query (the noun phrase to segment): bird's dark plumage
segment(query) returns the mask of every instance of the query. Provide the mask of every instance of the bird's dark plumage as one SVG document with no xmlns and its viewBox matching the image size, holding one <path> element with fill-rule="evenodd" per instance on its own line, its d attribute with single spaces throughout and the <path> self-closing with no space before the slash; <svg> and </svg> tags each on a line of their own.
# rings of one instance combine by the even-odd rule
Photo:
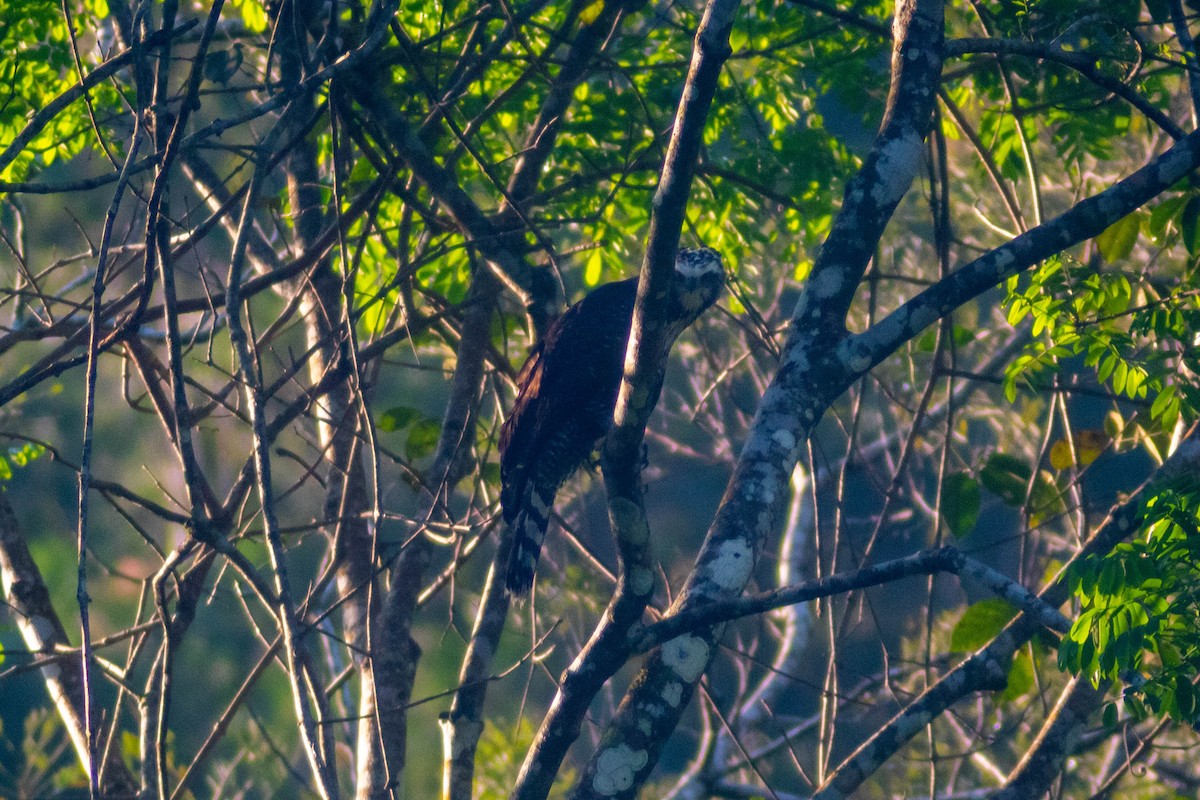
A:
<svg viewBox="0 0 1200 800">
<path fill-rule="evenodd" d="M 513 543 L 506 576 L 507 590 L 522 596 L 531 588 L 556 491 L 586 460 L 610 426 L 621 379 L 637 288 L 637 277 L 597 287 L 552 324 L 542 341 L 534 348 L 517 377 L 518 395 L 500 433 L 501 499 L 504 521 L 513 528 Z M 718 253 L 708 248 L 679 250 L 670 298 L 671 322 L 676 336 L 718 299 L 725 276 Z"/>
</svg>

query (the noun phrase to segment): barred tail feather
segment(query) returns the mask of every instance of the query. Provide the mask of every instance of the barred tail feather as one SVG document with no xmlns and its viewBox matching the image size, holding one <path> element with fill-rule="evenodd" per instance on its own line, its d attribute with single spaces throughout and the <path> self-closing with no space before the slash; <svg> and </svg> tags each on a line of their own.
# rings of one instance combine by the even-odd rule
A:
<svg viewBox="0 0 1200 800">
<path fill-rule="evenodd" d="M 511 595 L 524 596 L 532 589 L 536 567 L 549 523 L 549 515 L 553 500 L 553 490 L 548 498 L 530 486 L 525 499 L 512 522 L 513 541 L 506 574 L 506 588 Z"/>
</svg>

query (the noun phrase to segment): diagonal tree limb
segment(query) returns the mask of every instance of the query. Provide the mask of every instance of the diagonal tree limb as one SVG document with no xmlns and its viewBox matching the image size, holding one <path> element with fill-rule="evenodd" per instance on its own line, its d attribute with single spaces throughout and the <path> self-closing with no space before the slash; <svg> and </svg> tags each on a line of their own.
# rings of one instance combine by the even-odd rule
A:
<svg viewBox="0 0 1200 800">
<path fill-rule="evenodd" d="M 1075 677 L 1068 684 L 1041 730 L 1001 789 L 989 795 L 987 800 L 1019 800 L 1046 796 L 1055 780 L 1060 776 L 1081 735 L 1090 724 L 1092 715 L 1103 705 L 1107 687 L 1093 687 L 1085 677 Z"/>
<path fill-rule="evenodd" d="M 1042 626 L 1064 634 L 1072 624 L 1063 614 L 1012 579 L 951 546 L 944 546 L 873 565 L 751 595 L 690 606 L 635 631 L 629 646 L 633 652 L 645 652 L 683 634 L 729 621 L 820 598 L 838 595 L 891 582 L 906 577 L 946 572 L 977 580 L 999 597 L 1022 609 Z"/>
<path fill-rule="evenodd" d="M 848 756 L 815 795 L 812 800 L 835 800 L 849 796 L 880 766 L 933 719 L 959 700 L 975 692 L 1005 688 L 1007 677 L 1007 666 L 1016 650 L 1033 636 L 1040 626 L 1030 615 L 1023 613 L 1017 616 L 993 641 L 953 668 Z M 1164 487 L 1200 470 L 1200 428 L 1195 428 L 1155 474 L 1149 482 L 1125 502 L 1113 509 L 1108 518 L 1038 597 L 1046 606 L 1058 607 L 1070 597 L 1065 574 L 1071 565 L 1088 556 L 1105 553 L 1139 528 L 1144 502 Z"/>
<path fill-rule="evenodd" d="M 476 748 L 484 727 L 483 715 L 488 686 L 486 681 L 510 605 L 510 598 L 501 581 L 510 549 L 512 532 L 504 530 L 481 596 L 480 604 L 459 677 L 460 689 L 455 695 L 448 720 L 448 772 L 447 781 L 449 800 L 470 800 L 472 792 Z M 504 192 L 504 201 L 497 215 L 497 227 L 504 228 L 526 219 L 525 214 L 574 96 L 574 91 L 603 47 L 609 42 L 628 4 L 623 0 L 608 0 L 595 20 L 581 25 L 571 44 L 567 59 L 547 92 L 538 115 L 526 135 L 524 147 Z M 519 245 L 519 232 L 507 237 Z M 535 306 L 540 301 L 533 290 Z"/>
<path fill-rule="evenodd" d="M 787 483 L 808 434 L 825 409 L 848 383 L 827 380 L 837 373 L 838 365 L 828 363 L 833 343 L 844 334 L 842 322 L 883 229 L 919 168 L 923 138 L 930 125 L 941 63 L 942 3 L 938 0 L 902 0 L 897 4 L 891 89 L 881 131 L 859 174 L 847 184 L 845 201 L 795 311 L 783 362 L 774 382 L 764 396 L 755 422 L 693 571 L 671 610 L 736 596 L 749 580 L 754 562 L 787 500 Z M 575 798 L 632 797 L 648 776 L 715 651 L 723 625 L 679 636 L 653 653 L 631 686 L 573 793 Z"/>
<path fill-rule="evenodd" d="M 583 718 L 595 694 L 628 657 L 624 633 L 639 620 L 655 587 L 649 555 L 649 529 L 644 510 L 638 464 L 645 427 L 661 389 L 665 359 L 675 334 L 664 321 L 663 305 L 674 276 L 674 262 L 692 180 L 706 122 L 722 67 L 730 53 L 729 38 L 738 6 L 736 0 L 710 0 L 696 35 L 690 69 L 685 83 L 654 203 L 625 363 L 625 371 L 614 412 L 614 425 L 606 440 L 602 460 L 611 523 L 616 536 L 621 564 L 617 590 L 593 635 L 565 673 L 552 705 L 525 759 L 512 796 L 526 800 L 544 799 L 571 743 L 577 738 Z"/>
<path fill-rule="evenodd" d="M 48 589 L 29 549 L 26 536 L 9 501 L 10 494 L 0 492 L 0 578 L 6 603 L 10 605 L 25 646 L 31 651 L 52 652 L 61 647 L 70 647 L 70 642 L 61 619 L 53 607 Z M 47 690 L 82 763 L 87 760 L 88 748 L 85 721 L 84 686 L 79 653 L 72 653 L 71 657 L 54 659 L 41 668 Z M 138 782 L 120 757 L 119 749 L 107 748 L 100 775 L 104 778 L 100 788 L 106 798 L 134 798 L 138 791 Z"/>
<path fill-rule="evenodd" d="M 1035 227 L 956 270 L 925 289 L 863 333 L 845 337 L 837 346 L 838 357 L 860 376 L 887 358 L 904 342 L 912 338 L 929 325 L 975 297 L 1054 254 L 1094 237 L 1119 220 L 1156 197 L 1200 166 L 1200 131 L 1189 134 L 1135 172 L 1106 189 L 1079 202 L 1066 212 Z"/>
</svg>

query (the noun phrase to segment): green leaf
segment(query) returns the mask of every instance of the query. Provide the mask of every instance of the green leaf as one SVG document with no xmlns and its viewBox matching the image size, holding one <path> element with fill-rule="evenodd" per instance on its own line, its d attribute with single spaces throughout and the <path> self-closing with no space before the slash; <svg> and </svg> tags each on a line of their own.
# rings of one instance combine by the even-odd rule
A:
<svg viewBox="0 0 1200 800">
<path fill-rule="evenodd" d="M 999 702 L 1005 702 L 1012 701 L 1029 693 L 1035 687 L 1033 660 L 1027 648 L 1023 648 L 1014 658 L 1008 672 L 1006 689 L 999 694 Z"/>
<path fill-rule="evenodd" d="M 1148 715 L 1148 711 L 1142 700 L 1132 693 L 1126 693 L 1123 699 L 1127 709 L 1134 718 L 1140 720 L 1146 719 Z"/>
<path fill-rule="evenodd" d="M 1182 655 L 1177 647 L 1163 639 L 1157 640 L 1157 649 L 1165 667 L 1171 669 L 1179 667 L 1183 662 Z"/>
<path fill-rule="evenodd" d="M 1184 675 L 1176 675 L 1174 680 L 1175 700 L 1178 712 L 1177 720 L 1190 721 L 1195 715 L 1197 704 L 1196 693 L 1189 677 Z"/>
<path fill-rule="evenodd" d="M 1184 196 L 1176 196 L 1165 200 L 1155 206 L 1151 211 L 1147 229 L 1156 242 L 1161 244 L 1167 232 L 1167 226 L 1175 217 L 1186 203 L 1188 198 Z"/>
<path fill-rule="evenodd" d="M 140 756 L 141 750 L 141 744 L 138 735 L 131 731 L 126 730 L 121 732 L 121 751 L 129 760 L 134 761 Z"/>
<path fill-rule="evenodd" d="M 1004 382 L 1004 394 L 1006 399 L 1010 404 L 1015 403 L 1017 389 L 1015 376 L 1006 375 Z"/>
<path fill-rule="evenodd" d="M 1137 399 L 1145 396 L 1146 390 L 1145 385 L 1146 371 L 1139 366 L 1130 367 L 1125 386 L 1125 392 L 1127 396 L 1133 399 Z"/>
<path fill-rule="evenodd" d="M 933 352 L 936 346 L 938 330 L 937 325 L 931 325 L 924 330 L 916 340 L 916 348 L 918 352 L 929 353 Z"/>
<path fill-rule="evenodd" d="M 1103 726 L 1108 729 L 1114 729 L 1118 720 L 1118 710 L 1115 702 L 1109 702 L 1104 705 L 1102 716 Z"/>
<path fill-rule="evenodd" d="M 1200 195 L 1189 198 L 1181 213 L 1180 224 L 1183 242 L 1189 254 L 1195 256 L 1200 250 Z"/>
<path fill-rule="evenodd" d="M 1023 503 L 1030 478 L 1032 474 L 1031 468 L 1018 458 L 1004 453 L 993 453 L 978 476 L 984 487 L 1000 498 L 1007 506 L 1018 507 Z"/>
<path fill-rule="evenodd" d="M 1038 474 L 1033 483 L 1030 499 L 1030 524 L 1036 526 L 1049 517 L 1065 513 L 1066 505 L 1064 498 L 1064 490 L 1057 485 L 1053 476 L 1048 470 L 1039 470 Z"/>
<path fill-rule="evenodd" d="M 580 20 L 583 25 L 589 25 L 597 19 L 603 10 L 604 4 L 603 0 L 597 0 L 583 9 L 579 15 Z"/>
<path fill-rule="evenodd" d="M 407 456 L 412 460 L 416 460 L 431 454 L 436 447 L 441 430 L 441 422 L 427 417 L 422 417 L 413 424 L 406 440 L 405 448 Z"/>
<path fill-rule="evenodd" d="M 602 276 L 602 248 L 596 248 L 591 251 L 588 257 L 585 267 L 584 274 L 584 282 L 586 286 L 593 287 L 599 284 Z"/>
<path fill-rule="evenodd" d="M 1112 379 L 1112 383 L 1114 391 L 1119 394 L 1125 391 L 1126 382 L 1129 374 L 1129 366 L 1127 362 L 1123 360 L 1119 360 L 1113 373 Z"/>
<path fill-rule="evenodd" d="M 416 409 L 404 406 L 398 406 L 389 409 L 380 416 L 376 423 L 379 430 L 386 432 L 392 432 L 404 429 L 417 419 L 423 415 Z"/>
<path fill-rule="evenodd" d="M 266 29 L 268 21 L 263 4 L 255 0 L 231 0 L 233 7 L 240 13 L 248 31 L 252 33 L 260 33 Z"/>
<path fill-rule="evenodd" d="M 1059 669 L 1065 672 L 1078 673 L 1080 670 L 1079 655 L 1080 651 L 1080 643 L 1071 639 L 1065 638 L 1060 642 L 1057 662 Z"/>
<path fill-rule="evenodd" d="M 18 467 L 25 467 L 45 454 L 46 450 L 46 446 L 39 444 L 27 443 L 20 446 L 9 448 L 8 455 L 12 462 Z"/>
<path fill-rule="evenodd" d="M 1098 592 L 1103 595 L 1113 595 L 1119 593 L 1125 586 L 1125 572 L 1123 562 L 1114 558 L 1105 560 L 1100 572 L 1097 588 Z"/>
<path fill-rule="evenodd" d="M 1156 419 L 1162 416 L 1175 399 L 1176 389 L 1175 385 L 1168 385 L 1160 391 L 1151 406 L 1151 417 Z"/>
<path fill-rule="evenodd" d="M 1141 227 L 1141 216 L 1135 212 L 1124 217 L 1103 231 L 1095 240 L 1100 253 L 1106 262 L 1113 264 L 1128 257 L 1137 241 Z"/>
<path fill-rule="evenodd" d="M 981 503 L 981 492 L 979 482 L 967 473 L 954 473 L 946 477 L 942 489 L 942 516 L 952 534 L 960 539 L 969 534 L 977 522 Z"/>
<path fill-rule="evenodd" d="M 968 607 L 953 629 L 951 636 L 951 650 L 955 652 L 973 652 L 991 641 L 1018 612 L 1017 608 L 1001 598 L 990 598 L 975 603 Z"/>
</svg>

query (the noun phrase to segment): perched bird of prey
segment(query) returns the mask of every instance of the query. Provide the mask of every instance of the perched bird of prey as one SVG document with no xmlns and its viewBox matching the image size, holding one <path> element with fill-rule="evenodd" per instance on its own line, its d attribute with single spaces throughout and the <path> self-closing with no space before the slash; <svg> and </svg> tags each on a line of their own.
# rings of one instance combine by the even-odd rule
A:
<svg viewBox="0 0 1200 800">
<path fill-rule="evenodd" d="M 513 544 L 505 578 L 508 592 L 522 596 L 531 588 L 556 491 L 584 463 L 610 427 L 621 380 L 638 284 L 637 277 L 597 287 L 555 321 L 528 357 L 517 378 L 518 395 L 500 433 L 501 501 L 504 520 L 513 528 Z M 670 342 L 717 300 L 724 283 L 724 271 L 719 253 L 709 248 L 679 250 L 669 300 Z"/>
</svg>

